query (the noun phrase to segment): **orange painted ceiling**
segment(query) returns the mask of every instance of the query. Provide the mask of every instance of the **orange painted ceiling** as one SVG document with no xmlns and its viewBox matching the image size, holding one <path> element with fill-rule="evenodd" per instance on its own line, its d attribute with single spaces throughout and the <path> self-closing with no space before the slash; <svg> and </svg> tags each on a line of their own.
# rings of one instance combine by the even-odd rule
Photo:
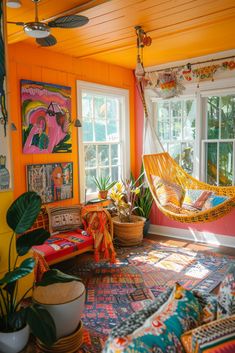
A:
<svg viewBox="0 0 235 353">
<path fill-rule="evenodd" d="M 135 68 L 136 58 L 136 37 L 134 27 L 139 24 L 152 37 L 152 46 L 144 48 L 144 63 L 145 67 L 173 61 L 187 59 L 193 57 L 235 48 L 235 0 L 110 0 L 40 0 L 39 7 L 39 20 L 46 20 L 55 16 L 59 16 L 65 11 L 71 9 L 71 13 L 87 16 L 90 20 L 88 24 L 77 29 L 52 29 L 52 33 L 57 39 L 58 43 L 54 46 L 46 49 L 79 58 L 90 58 L 131 68 Z M 25 22 L 34 20 L 34 3 L 30 0 L 21 0 L 23 6 L 19 9 L 7 9 L 7 21 L 21 21 Z M 25 35 L 22 28 L 12 24 L 7 24 L 8 40 L 10 44 L 21 41 L 34 45 L 35 49 L 39 46 L 30 38 Z"/>
</svg>

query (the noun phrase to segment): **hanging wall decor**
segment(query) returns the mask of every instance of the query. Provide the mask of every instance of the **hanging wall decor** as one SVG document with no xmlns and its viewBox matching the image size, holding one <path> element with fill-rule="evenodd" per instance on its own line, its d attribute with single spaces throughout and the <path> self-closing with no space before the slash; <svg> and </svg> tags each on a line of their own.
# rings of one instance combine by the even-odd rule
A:
<svg viewBox="0 0 235 353">
<path fill-rule="evenodd" d="M 26 80 L 21 80 L 21 97 L 22 111 L 23 153 L 30 154 L 63 153 L 72 152 L 71 125 L 71 88 L 69 87 L 45 83 Z"/>
<path fill-rule="evenodd" d="M 43 204 L 67 199 L 71 199 L 73 196 L 73 162 L 65 162 L 63 163 L 40 164 L 28 165 L 26 166 L 27 182 L 27 187 L 28 191 L 33 191 L 38 193 L 42 200 Z"/>
<path fill-rule="evenodd" d="M 9 129 L 8 118 L 6 103 L 6 74 L 5 59 L 5 49 L 4 38 L 5 40 L 3 29 L 4 28 L 3 23 L 4 23 L 3 18 L 3 11 L 2 7 L 3 3 L 1 0 L 0 5 L 0 191 L 5 191 L 11 189 L 11 185 L 12 183 L 10 175 L 11 175 L 11 157 Z"/>
</svg>

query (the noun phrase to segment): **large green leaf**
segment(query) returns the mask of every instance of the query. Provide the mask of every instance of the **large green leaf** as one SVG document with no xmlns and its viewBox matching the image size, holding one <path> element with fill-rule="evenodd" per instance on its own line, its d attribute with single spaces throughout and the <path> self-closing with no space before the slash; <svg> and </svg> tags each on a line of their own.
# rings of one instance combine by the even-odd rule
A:
<svg viewBox="0 0 235 353">
<path fill-rule="evenodd" d="M 26 192 L 16 199 L 12 204 L 8 210 L 7 215 L 7 223 L 12 230 L 18 234 L 24 233 L 31 228 L 37 217 L 40 211 L 41 205 L 41 198 L 37 193 L 33 192 Z"/>
<path fill-rule="evenodd" d="M 33 304 L 26 308 L 27 312 L 27 322 L 29 325 L 34 336 L 38 337 L 41 342 L 48 346 L 51 346 L 56 340 L 56 329 L 55 324 L 53 319 L 47 310 L 46 310 L 41 306 L 37 304 Z"/>
<path fill-rule="evenodd" d="M 82 280 L 78 277 L 66 274 L 56 269 L 51 269 L 53 270 L 49 270 L 43 274 L 42 280 L 35 285 L 40 286 L 45 286 L 56 283 L 64 283 L 74 281 L 80 281 Z"/>
<path fill-rule="evenodd" d="M 22 308 L 18 311 L 16 311 L 9 313 L 7 317 L 8 325 L 11 330 L 12 331 L 16 331 L 24 327 L 26 323 L 26 309 L 24 308 Z"/>
<path fill-rule="evenodd" d="M 18 255 L 22 256 L 26 254 L 30 249 L 32 246 L 39 245 L 43 244 L 50 236 L 50 233 L 43 228 L 38 228 L 40 229 L 37 229 L 22 235 L 16 240 L 16 248 Z"/>
<path fill-rule="evenodd" d="M 7 284 L 18 280 L 23 277 L 24 277 L 30 273 L 31 273 L 34 268 L 35 264 L 35 260 L 32 258 L 28 258 L 23 261 L 20 266 L 15 269 L 15 270 L 7 272 L 4 276 L 0 281 L 0 285 Z"/>
</svg>

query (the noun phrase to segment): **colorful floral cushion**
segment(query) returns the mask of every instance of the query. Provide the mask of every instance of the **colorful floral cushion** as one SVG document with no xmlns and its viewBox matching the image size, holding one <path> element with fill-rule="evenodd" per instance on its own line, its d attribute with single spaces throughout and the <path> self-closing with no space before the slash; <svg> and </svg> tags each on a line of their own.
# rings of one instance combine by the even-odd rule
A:
<svg viewBox="0 0 235 353">
<path fill-rule="evenodd" d="M 182 201 L 184 193 L 184 192 L 181 186 L 177 184 L 173 183 L 170 182 L 157 176 L 152 175 L 153 184 L 154 186 L 156 195 L 161 205 L 164 206 L 171 204 L 178 206 L 181 206 Z"/>
<path fill-rule="evenodd" d="M 191 211 L 201 211 L 205 203 L 209 197 L 212 193 L 212 192 L 207 190 L 191 189 L 186 189 L 185 195 L 182 206 L 184 208 Z"/>
<path fill-rule="evenodd" d="M 220 285 L 218 295 L 218 301 L 217 318 L 224 318 L 235 314 L 235 264 L 233 263 L 232 263 L 229 268 L 223 280 Z"/>
<path fill-rule="evenodd" d="M 186 353 L 235 353 L 235 316 L 231 316 L 230 318 L 221 319 L 199 327 L 182 335 L 181 340 L 184 347 Z"/>
<path fill-rule="evenodd" d="M 58 233 L 56 232 L 61 232 L 74 230 L 82 226 L 81 213 L 81 206 L 77 205 L 72 205 L 74 206 L 56 207 L 48 207 L 49 225 L 50 233 L 53 234 Z"/>
<path fill-rule="evenodd" d="M 229 199 L 227 198 L 229 197 L 223 196 L 212 194 L 206 201 L 203 207 L 203 210 L 205 210 L 215 207 L 219 205 Z"/>
<path fill-rule="evenodd" d="M 103 352 L 106 353 L 142 353 L 151 352 L 164 353 L 168 352 L 173 353 L 183 353 L 184 351 L 180 339 L 181 335 L 190 328 L 194 328 L 199 324 L 201 307 L 198 301 L 192 293 L 184 289 L 177 284 L 167 301 L 156 311 L 147 318 L 145 320 L 141 325 L 127 334 L 125 331 L 122 335 L 117 336 L 112 333 L 108 339 Z M 131 327 L 132 317 L 124 322 Z"/>
</svg>

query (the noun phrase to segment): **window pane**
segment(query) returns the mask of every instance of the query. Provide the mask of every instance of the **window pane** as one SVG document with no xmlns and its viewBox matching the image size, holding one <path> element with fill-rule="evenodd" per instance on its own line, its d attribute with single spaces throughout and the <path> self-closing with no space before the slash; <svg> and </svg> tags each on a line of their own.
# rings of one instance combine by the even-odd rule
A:
<svg viewBox="0 0 235 353">
<path fill-rule="evenodd" d="M 169 152 L 170 154 L 177 163 L 180 164 L 181 148 L 181 144 L 179 143 L 170 143 L 169 146 Z"/>
<path fill-rule="evenodd" d="M 102 120 L 104 120 L 106 116 L 106 102 L 104 97 L 102 96 L 95 96 L 94 99 L 94 111 L 95 119 Z"/>
<path fill-rule="evenodd" d="M 98 146 L 98 165 L 103 166 L 108 166 L 109 164 L 109 146 L 107 145 L 102 145 Z"/>
<path fill-rule="evenodd" d="M 222 185 L 227 186 L 232 185 L 233 177 L 233 143 L 231 142 L 226 142 L 224 143 L 220 143 L 219 146 L 219 181 L 220 185 Z"/>
<path fill-rule="evenodd" d="M 170 138 L 170 120 L 165 120 L 164 122 L 162 121 L 158 121 L 158 135 L 161 141 L 162 140 L 169 140 Z"/>
<path fill-rule="evenodd" d="M 100 168 L 100 177 L 106 177 L 110 176 L 110 172 L 109 168 Z"/>
<path fill-rule="evenodd" d="M 211 184 L 212 185 L 216 185 L 217 183 L 217 143 L 208 143 L 206 144 L 207 156 L 207 183 Z"/>
<path fill-rule="evenodd" d="M 97 176 L 96 169 L 96 168 L 92 169 L 86 169 L 85 172 L 86 184 L 87 194 L 96 192 L 96 185 L 95 185 L 93 177 L 95 176 L 95 177 Z"/>
<path fill-rule="evenodd" d="M 183 129 L 183 139 L 186 140 L 194 140 L 195 138 L 195 124 L 196 118 L 195 120 L 196 114 L 196 106 L 195 101 L 191 100 L 187 100 L 186 102 L 185 100 L 184 110 Z"/>
<path fill-rule="evenodd" d="M 120 162 L 120 156 L 119 149 L 119 145 L 115 144 L 116 145 L 111 145 L 111 164 L 114 165 L 118 165 Z"/>
<path fill-rule="evenodd" d="M 228 96 L 222 96 L 221 99 L 221 138 L 224 139 L 231 138 L 235 138 L 235 95 L 232 95 Z"/>
<path fill-rule="evenodd" d="M 92 121 L 90 121 L 86 120 L 88 121 L 83 121 L 82 125 L 83 141 L 84 142 L 89 142 L 94 141 L 93 130 L 93 125 Z"/>
<path fill-rule="evenodd" d="M 176 101 L 178 102 L 171 102 L 171 109 L 173 119 L 175 117 L 181 117 L 182 115 L 182 108 L 181 101 Z"/>
<path fill-rule="evenodd" d="M 167 102 L 160 102 L 157 104 L 158 108 L 158 120 L 164 120 L 168 118 L 169 118 L 170 115 L 169 110 L 169 103 Z"/>
<path fill-rule="evenodd" d="M 90 167 L 95 167 L 97 163 L 96 158 L 96 146 L 94 145 L 85 145 L 84 148 L 84 154 L 85 164 L 85 168 Z"/>
<path fill-rule="evenodd" d="M 100 142 L 106 141 L 106 122 L 104 121 L 99 120 L 99 121 L 96 120 L 94 125 L 95 129 L 95 141 Z"/>
<path fill-rule="evenodd" d="M 219 138 L 219 97 L 214 96 L 212 97 L 208 97 L 207 104 L 207 110 L 208 128 L 208 139 L 215 139 Z"/>
<path fill-rule="evenodd" d="M 115 120 L 118 119 L 118 106 L 119 100 L 115 98 L 107 98 L 107 103 L 106 101 L 107 109 L 107 118 L 111 120 Z"/>
<path fill-rule="evenodd" d="M 181 163 L 182 168 L 189 174 L 192 175 L 193 173 L 193 143 L 182 143 Z"/>
<path fill-rule="evenodd" d="M 116 120 L 108 120 L 107 123 L 107 140 L 110 141 L 116 141 L 118 140 L 119 132 L 119 122 Z"/>
<path fill-rule="evenodd" d="M 172 122 L 172 134 L 171 138 L 174 140 L 181 140 L 182 136 L 182 131 L 181 120 L 182 122 L 181 118 L 174 118 Z"/>
<path fill-rule="evenodd" d="M 121 179 L 120 166 L 116 166 L 111 168 L 112 172 L 111 179 L 112 177 L 112 181 L 116 180 L 117 181 L 119 180 L 120 182 Z"/>
<path fill-rule="evenodd" d="M 82 96 L 82 114 L 83 120 L 90 119 L 92 119 L 92 96 L 89 94 L 83 93 Z"/>
</svg>

